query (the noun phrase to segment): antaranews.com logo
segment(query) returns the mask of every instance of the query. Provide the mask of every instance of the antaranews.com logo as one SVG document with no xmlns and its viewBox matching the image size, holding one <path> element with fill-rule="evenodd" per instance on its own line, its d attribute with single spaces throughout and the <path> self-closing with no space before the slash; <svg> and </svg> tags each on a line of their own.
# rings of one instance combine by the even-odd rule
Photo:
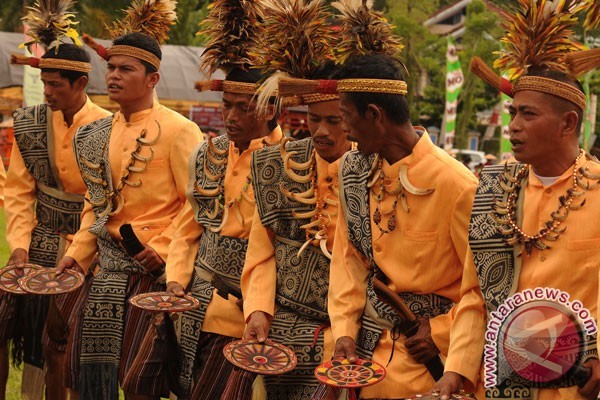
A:
<svg viewBox="0 0 600 400">
<path fill-rule="evenodd" d="M 493 387 L 507 379 L 531 386 L 540 387 L 549 382 L 555 383 L 568 376 L 577 375 L 585 368 L 581 366 L 588 336 L 596 334 L 597 324 L 588 309 L 578 300 L 570 301 L 570 294 L 559 289 L 538 287 L 534 289 L 527 289 L 511 296 L 494 311 L 490 313 L 486 334 L 486 341 L 484 353 L 485 379 L 485 387 Z"/>
</svg>

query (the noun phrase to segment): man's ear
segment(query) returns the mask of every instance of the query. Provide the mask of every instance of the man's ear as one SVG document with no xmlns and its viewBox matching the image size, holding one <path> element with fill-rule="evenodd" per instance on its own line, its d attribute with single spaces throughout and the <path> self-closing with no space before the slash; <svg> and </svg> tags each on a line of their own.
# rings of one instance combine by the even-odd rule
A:
<svg viewBox="0 0 600 400">
<path fill-rule="evenodd" d="M 155 88 L 158 83 L 160 79 L 160 74 L 157 72 L 153 72 L 149 74 L 149 78 L 148 85 L 150 87 Z"/>
<path fill-rule="evenodd" d="M 382 111 L 377 105 L 373 104 L 368 104 L 365 112 L 365 116 L 373 121 L 376 121 L 381 122 L 383 115 L 382 116 Z"/>
<path fill-rule="evenodd" d="M 88 83 L 89 79 L 87 76 L 81 76 L 75 81 L 73 86 L 78 90 L 85 90 L 86 87 Z"/>
<path fill-rule="evenodd" d="M 579 133 L 577 129 L 579 125 L 579 116 L 577 112 L 573 110 L 563 113 L 561 124 L 562 130 L 562 136 L 575 135 L 576 137 Z"/>
</svg>

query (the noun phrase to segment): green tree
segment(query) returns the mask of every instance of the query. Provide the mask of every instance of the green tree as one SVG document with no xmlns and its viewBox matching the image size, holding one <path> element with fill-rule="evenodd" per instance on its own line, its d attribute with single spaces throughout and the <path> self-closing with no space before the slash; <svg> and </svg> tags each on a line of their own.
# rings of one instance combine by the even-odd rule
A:
<svg viewBox="0 0 600 400">
<path fill-rule="evenodd" d="M 473 0 L 467 7 L 467 16 L 465 22 L 465 32 L 462 38 L 462 49 L 459 54 L 465 78 L 459 101 L 455 147 L 462 148 L 466 146 L 468 138 L 468 132 L 477 128 L 477 113 L 494 107 L 499 102 L 499 95 L 497 91 L 491 88 L 477 77 L 468 72 L 468 66 L 473 56 L 479 56 L 491 66 L 495 57 L 494 52 L 500 49 L 499 38 L 503 32 L 499 25 L 499 18 L 497 14 L 488 11 L 484 2 L 480 0 Z"/>
</svg>

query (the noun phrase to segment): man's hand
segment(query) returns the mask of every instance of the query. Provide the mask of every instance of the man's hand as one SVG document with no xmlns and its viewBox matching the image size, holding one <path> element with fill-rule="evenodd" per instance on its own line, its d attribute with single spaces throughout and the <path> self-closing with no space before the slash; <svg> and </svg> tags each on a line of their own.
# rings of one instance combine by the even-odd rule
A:
<svg viewBox="0 0 600 400">
<path fill-rule="evenodd" d="M 267 339 L 272 317 L 266 313 L 261 311 L 254 311 L 250 316 L 244 332 L 243 339 L 248 340 L 258 340 L 259 342 L 263 342 Z"/>
<path fill-rule="evenodd" d="M 168 283 L 167 281 L 166 291 L 170 294 L 178 297 L 182 297 L 185 295 L 185 291 L 182 285 L 179 283 L 175 281 L 169 281 Z"/>
<path fill-rule="evenodd" d="M 59 262 L 57 266 L 57 270 L 56 274 L 59 275 L 64 272 L 65 269 L 74 269 L 82 273 L 84 273 L 83 269 L 81 267 L 75 259 L 71 257 L 67 256 L 64 256 Z"/>
<path fill-rule="evenodd" d="M 578 390 L 579 394 L 589 400 L 596 399 L 600 391 L 600 364 L 599 360 L 595 359 L 590 359 L 583 365 L 591 369 L 591 375 L 590 377 L 583 387 Z"/>
<path fill-rule="evenodd" d="M 28 251 L 22 248 L 17 248 L 11 254 L 7 263 L 8 266 L 15 266 L 19 268 L 22 268 L 28 261 Z"/>
<path fill-rule="evenodd" d="M 451 395 L 459 393 L 462 386 L 463 381 L 463 377 L 457 373 L 453 372 L 446 372 L 443 376 L 435 385 L 432 392 L 436 392 L 440 395 L 440 400 L 449 400 Z"/>
<path fill-rule="evenodd" d="M 419 323 L 419 327 L 416 334 L 406 339 L 404 343 L 410 355 L 418 362 L 424 364 L 438 354 L 439 350 L 436 346 L 431 336 L 431 326 L 428 318 L 422 317 L 418 319 Z"/>
<path fill-rule="evenodd" d="M 358 356 L 356 354 L 356 345 L 354 339 L 348 336 L 343 336 L 336 340 L 334 353 L 333 358 L 347 358 L 352 364 L 358 360 Z"/>
<path fill-rule="evenodd" d="M 148 272 L 153 273 L 161 270 L 164 265 L 164 261 L 152 247 L 145 245 L 143 250 L 139 253 L 134 256 L 134 260 L 140 262 Z"/>
</svg>

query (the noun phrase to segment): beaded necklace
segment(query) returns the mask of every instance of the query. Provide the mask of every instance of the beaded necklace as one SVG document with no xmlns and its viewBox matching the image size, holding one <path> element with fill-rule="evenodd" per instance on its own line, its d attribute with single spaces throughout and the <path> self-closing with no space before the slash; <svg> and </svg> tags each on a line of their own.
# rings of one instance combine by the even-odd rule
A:
<svg viewBox="0 0 600 400">
<path fill-rule="evenodd" d="M 522 184 L 529 173 L 530 165 L 523 165 L 514 177 L 509 174 L 506 165 L 504 172 L 504 180 L 500 180 L 500 185 L 507 195 L 507 202 L 496 200 L 494 207 L 494 218 L 499 225 L 498 230 L 505 237 L 505 241 L 510 245 L 523 244 L 527 255 L 531 254 L 532 249 L 544 250 L 552 248 L 545 241 L 556 241 L 566 229 L 564 225 L 570 211 L 578 210 L 586 203 L 584 198 L 578 204 L 574 204 L 575 199 L 584 196 L 590 186 L 582 181 L 584 177 L 589 179 L 591 175 L 577 165 L 585 153 L 581 149 L 573 165 L 572 182 L 572 187 L 567 190 L 566 194 L 559 197 L 559 205 L 556 211 L 552 212 L 549 220 L 545 222 L 544 227 L 537 233 L 532 235 L 525 232 L 517 223 L 517 203 Z"/>
<path fill-rule="evenodd" d="M 124 201 L 122 191 L 126 186 L 139 187 L 142 185 L 142 180 L 138 178 L 135 182 L 130 180 L 131 173 L 143 173 L 147 168 L 148 163 L 154 159 L 154 151 L 151 146 L 155 145 L 161 137 L 161 127 L 159 122 L 155 120 L 158 130 L 157 136 L 151 140 L 146 140 L 147 130 L 145 126 L 141 131 L 140 134 L 136 139 L 136 148 L 131 154 L 124 172 L 119 179 L 116 187 L 109 191 L 107 179 L 99 178 L 95 178 L 82 171 L 82 177 L 94 182 L 102 185 L 104 192 L 104 199 L 100 202 L 94 202 L 90 201 L 93 206 L 107 206 L 99 215 L 100 218 L 107 215 L 113 216 L 121 212 L 124 205 Z M 89 168 L 98 172 L 101 177 L 105 170 L 106 165 L 103 157 L 98 164 L 92 163 L 82 158 L 83 163 Z M 146 157 L 141 155 L 143 147 L 148 147 L 150 155 Z M 107 141 L 102 148 L 101 154 L 105 153 L 109 141 Z M 154 110 L 147 120 L 150 121 L 154 113 Z M 116 118 L 113 122 L 113 129 L 116 122 Z"/>
</svg>

